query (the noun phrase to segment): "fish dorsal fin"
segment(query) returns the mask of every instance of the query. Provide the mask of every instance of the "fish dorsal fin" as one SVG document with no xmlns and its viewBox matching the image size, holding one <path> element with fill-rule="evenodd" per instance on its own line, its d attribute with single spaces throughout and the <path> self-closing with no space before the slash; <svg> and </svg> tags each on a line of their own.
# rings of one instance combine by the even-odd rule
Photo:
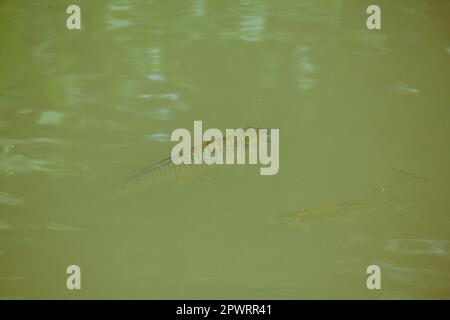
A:
<svg viewBox="0 0 450 320">
<path fill-rule="evenodd" d="M 164 159 L 151 165 L 144 168 L 142 169 L 146 171 L 149 170 L 153 170 L 155 169 L 166 165 L 172 163 L 172 161 L 171 157 Z"/>
</svg>

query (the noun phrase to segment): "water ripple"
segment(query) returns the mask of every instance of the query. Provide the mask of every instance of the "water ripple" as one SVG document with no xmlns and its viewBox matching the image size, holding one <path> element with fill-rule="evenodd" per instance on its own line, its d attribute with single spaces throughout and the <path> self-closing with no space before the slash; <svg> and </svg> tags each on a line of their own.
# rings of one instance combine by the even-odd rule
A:
<svg viewBox="0 0 450 320">
<path fill-rule="evenodd" d="M 13 206 L 18 206 L 23 205 L 24 201 L 20 198 L 15 197 L 8 193 L 4 192 L 0 192 L 0 204 L 3 204 Z"/>
</svg>

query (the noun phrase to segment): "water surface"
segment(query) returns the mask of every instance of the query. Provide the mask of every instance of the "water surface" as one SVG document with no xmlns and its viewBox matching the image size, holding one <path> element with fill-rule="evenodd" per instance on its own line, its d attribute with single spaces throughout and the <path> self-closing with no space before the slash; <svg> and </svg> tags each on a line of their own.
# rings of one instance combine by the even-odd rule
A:
<svg viewBox="0 0 450 320">
<path fill-rule="evenodd" d="M 174 1 L 114 0 L 78 1 L 82 10 L 82 30 L 66 30 L 66 3 L 58 1 L 3 0 L 0 9 L 0 298 L 289 298 L 348 298 L 379 299 L 450 298 L 449 116 L 450 1 L 377 1 L 382 9 L 382 30 L 370 31 L 365 27 L 366 3 L 354 0 L 330 1 L 285 0 L 281 1 Z M 140 169 L 170 156 L 170 133 L 177 128 L 192 128 L 193 120 L 203 120 L 204 126 L 218 128 L 263 127 L 280 129 L 280 172 L 274 176 L 260 176 L 257 166 L 222 166 L 177 181 L 163 182 L 119 195 L 115 188 Z M 383 201 L 384 205 L 358 210 L 342 218 L 339 214 L 302 225 L 273 224 L 273 217 L 283 213 L 330 206 L 351 201 Z M 82 291 L 68 291 L 65 286 L 67 265 L 78 264 L 82 271 Z M 366 289 L 366 268 L 373 263 L 382 268 L 382 290 Z"/>
</svg>

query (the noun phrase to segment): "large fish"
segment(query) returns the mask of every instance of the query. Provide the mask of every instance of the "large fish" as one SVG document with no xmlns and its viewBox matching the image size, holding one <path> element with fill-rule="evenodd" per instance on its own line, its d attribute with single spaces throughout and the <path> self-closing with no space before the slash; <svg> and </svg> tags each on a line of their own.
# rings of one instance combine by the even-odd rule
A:
<svg viewBox="0 0 450 320">
<path fill-rule="evenodd" d="M 200 164 L 181 164 L 177 165 L 173 163 L 171 157 L 170 157 L 149 166 L 143 168 L 130 177 L 118 187 L 119 190 L 124 191 L 134 190 L 154 185 L 165 182 L 180 182 L 185 181 L 192 177 L 197 172 L 202 171 L 206 168 L 212 167 L 214 165 Z M 225 157 L 228 153 L 237 151 L 240 146 L 238 144 L 234 144 L 234 140 L 228 139 L 225 137 L 221 140 L 205 142 L 201 145 L 192 148 L 191 153 L 191 158 L 200 158 L 203 156 L 203 152 L 207 146 L 221 151 Z M 249 140 L 245 139 L 245 147 L 247 150 Z M 267 138 L 270 143 L 270 130 L 269 128 Z M 230 147 L 227 143 L 233 142 L 234 149 Z M 259 136 L 259 128 L 256 129 L 257 139 Z"/>
</svg>

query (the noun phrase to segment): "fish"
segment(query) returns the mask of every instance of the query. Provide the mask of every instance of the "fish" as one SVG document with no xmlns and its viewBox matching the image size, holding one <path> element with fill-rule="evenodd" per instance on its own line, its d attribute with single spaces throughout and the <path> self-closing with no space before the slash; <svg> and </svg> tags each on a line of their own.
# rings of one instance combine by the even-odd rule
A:
<svg viewBox="0 0 450 320">
<path fill-rule="evenodd" d="M 417 175 L 414 173 L 396 167 L 388 164 L 387 166 L 391 169 L 396 172 L 412 178 L 418 180 L 426 182 L 430 182 L 431 180 L 429 178 Z"/>
<path fill-rule="evenodd" d="M 124 192 L 134 191 L 140 189 L 160 184 L 166 182 L 175 182 L 178 184 L 190 179 L 194 175 L 200 172 L 204 171 L 204 169 L 213 167 L 212 165 L 204 164 L 174 164 L 171 157 L 169 157 L 141 169 L 131 176 L 118 186 L 117 191 Z M 215 147 L 216 151 L 220 149 L 224 154 L 225 157 L 229 152 L 233 152 L 239 147 L 238 143 L 234 145 L 235 149 L 231 148 L 227 145 L 227 141 L 234 143 L 234 140 L 227 140 L 227 136 L 222 139 L 217 141 L 214 140 L 205 142 L 198 146 L 194 146 L 191 150 L 191 155 L 193 159 L 202 157 L 204 149 L 207 147 Z M 267 139 L 270 143 L 270 129 L 265 128 L 268 130 Z M 259 135 L 259 128 L 255 128 L 257 135 L 257 140 Z M 248 147 L 248 138 L 245 142 Z M 244 130 L 251 128 L 247 126 Z"/>
<path fill-rule="evenodd" d="M 384 203 L 384 200 L 376 201 L 363 201 L 359 200 L 357 201 L 351 201 L 327 206 L 321 207 L 308 208 L 297 211 L 293 211 L 277 215 L 271 218 L 270 220 L 272 224 L 281 225 L 303 225 L 313 221 L 342 216 L 362 209 L 373 208 Z"/>
</svg>

